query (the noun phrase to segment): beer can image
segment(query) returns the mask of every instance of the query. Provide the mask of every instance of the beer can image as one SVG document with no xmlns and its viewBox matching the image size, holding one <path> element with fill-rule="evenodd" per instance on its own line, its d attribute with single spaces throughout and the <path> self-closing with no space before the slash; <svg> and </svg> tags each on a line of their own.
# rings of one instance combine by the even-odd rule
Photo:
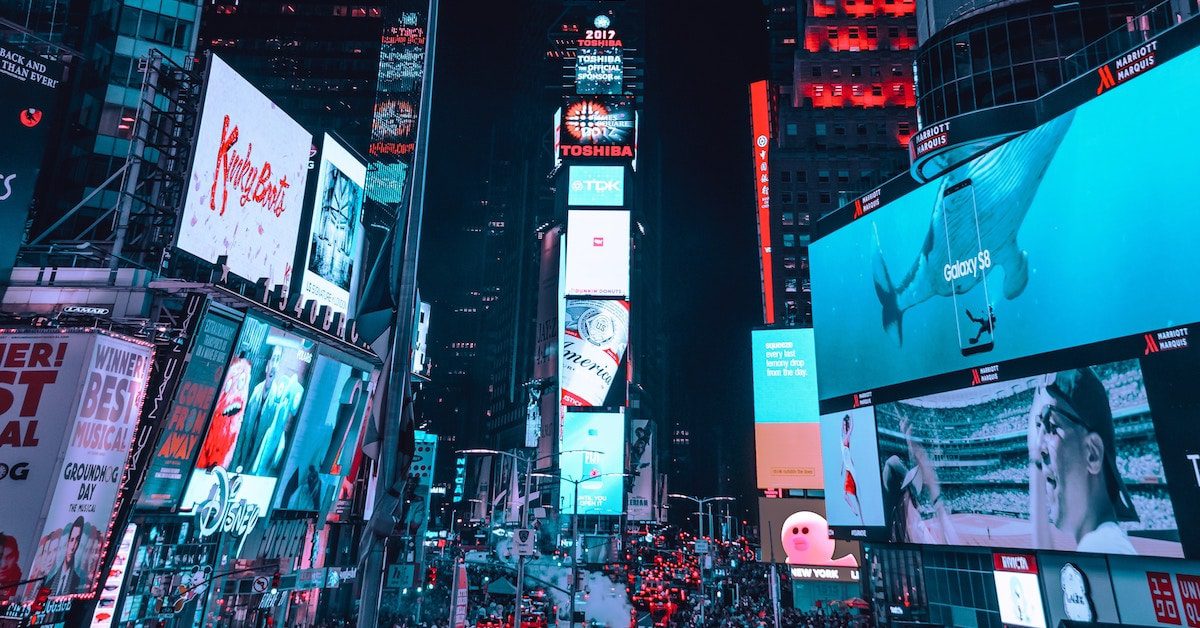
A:
<svg viewBox="0 0 1200 628">
<path fill-rule="evenodd" d="M 565 320 L 563 338 L 563 349 L 560 364 L 560 376 L 562 395 L 562 405 L 590 407 L 603 405 L 624 354 L 628 341 L 629 302 L 621 300 L 601 300 L 567 299 L 565 305 Z"/>
</svg>

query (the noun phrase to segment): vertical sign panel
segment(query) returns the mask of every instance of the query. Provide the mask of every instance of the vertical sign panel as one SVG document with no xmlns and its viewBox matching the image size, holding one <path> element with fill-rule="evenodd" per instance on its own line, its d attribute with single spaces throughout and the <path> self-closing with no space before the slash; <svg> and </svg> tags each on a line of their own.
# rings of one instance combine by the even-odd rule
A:
<svg viewBox="0 0 1200 628">
<path fill-rule="evenodd" d="M 751 84 L 750 89 L 755 182 L 755 194 L 757 201 L 757 218 L 760 258 L 760 269 L 764 303 L 764 323 L 774 324 L 774 305 L 770 219 L 769 163 L 770 119 L 767 81 L 758 81 Z"/>
<path fill-rule="evenodd" d="M 426 51 L 428 4 L 419 0 L 408 0 L 388 5 L 382 37 L 376 99 L 369 152 L 372 160 L 367 173 L 367 196 L 377 202 L 392 205 L 403 203 L 408 189 L 415 151 Z"/>
</svg>

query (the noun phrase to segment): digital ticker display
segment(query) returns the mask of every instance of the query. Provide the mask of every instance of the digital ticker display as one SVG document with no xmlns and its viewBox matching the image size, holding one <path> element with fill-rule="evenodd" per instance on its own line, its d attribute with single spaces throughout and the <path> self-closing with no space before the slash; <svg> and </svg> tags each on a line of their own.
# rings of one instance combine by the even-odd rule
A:
<svg viewBox="0 0 1200 628">
<path fill-rule="evenodd" d="M 1200 320 L 1200 291 L 1194 288 L 1194 243 L 1200 240 L 1200 215 L 1193 210 L 1194 183 L 1181 166 L 1200 141 L 1200 123 L 1190 104 L 1200 85 L 1200 50 L 1193 50 L 1110 90 L 1083 105 L 1012 140 L 817 240 L 811 247 L 813 314 L 821 365 L 820 398 L 832 399 L 914 379 Z M 1114 129 L 1114 119 L 1136 124 L 1136 132 Z"/>
<path fill-rule="evenodd" d="M 751 336 L 752 348 L 757 481 L 759 488 L 802 489 L 823 487 L 817 389 L 817 375 L 814 351 L 813 329 L 783 329 L 753 330 Z"/>
</svg>

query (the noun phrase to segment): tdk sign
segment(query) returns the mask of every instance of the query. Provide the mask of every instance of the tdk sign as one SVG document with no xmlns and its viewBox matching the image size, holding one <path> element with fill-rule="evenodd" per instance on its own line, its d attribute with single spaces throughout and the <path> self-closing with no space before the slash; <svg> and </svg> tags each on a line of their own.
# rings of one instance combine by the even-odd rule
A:
<svg viewBox="0 0 1200 628">
<path fill-rule="evenodd" d="M 624 207 L 624 178 L 625 168 L 621 166 L 577 166 L 571 165 L 568 174 L 568 206 Z"/>
</svg>

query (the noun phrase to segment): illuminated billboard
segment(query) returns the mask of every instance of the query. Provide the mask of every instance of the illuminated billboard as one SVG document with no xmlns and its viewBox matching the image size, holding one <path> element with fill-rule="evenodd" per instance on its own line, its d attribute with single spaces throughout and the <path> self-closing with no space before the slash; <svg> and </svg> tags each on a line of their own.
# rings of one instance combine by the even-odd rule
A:
<svg viewBox="0 0 1200 628">
<path fill-rule="evenodd" d="M 565 515 L 620 515 L 623 511 L 624 486 L 625 420 L 622 408 L 617 411 L 567 411 L 564 417 L 560 451 L 565 452 L 577 449 L 577 453 L 561 453 L 559 460 L 559 471 L 562 478 L 560 486 L 560 512 Z M 575 509 L 576 480 L 578 483 L 578 510 Z"/>
<path fill-rule="evenodd" d="M 379 68 L 369 150 L 371 159 L 366 190 L 367 196 L 378 203 L 401 204 L 406 202 L 415 152 L 422 93 L 427 40 L 428 1 L 407 0 L 403 2 L 389 4 L 385 9 L 381 39 Z"/>
<path fill-rule="evenodd" d="M 342 477 L 347 471 L 363 420 L 371 374 L 320 354 L 308 383 L 309 393 L 301 410 L 301 420 L 291 433 L 292 444 L 283 468 L 275 501 L 278 509 L 318 512 L 325 512 L 333 505 Z"/>
<path fill-rule="evenodd" d="M 564 290 L 567 297 L 582 296 L 623 297 L 629 296 L 630 256 L 630 212 L 626 210 L 569 210 L 567 226 L 570 238 L 566 253 L 566 277 Z"/>
<path fill-rule="evenodd" d="M 367 167 L 327 133 L 322 140 L 311 223 L 306 249 L 301 292 L 303 299 L 313 299 L 320 305 L 328 305 L 333 312 L 349 313 L 354 311 L 358 283 L 363 272 L 361 264 L 365 228 L 362 223 L 363 191 Z"/>
<path fill-rule="evenodd" d="M 564 328 L 561 339 L 559 383 L 561 391 L 561 405 L 592 407 L 603 405 L 623 359 L 629 336 L 629 302 L 621 300 L 591 299 L 565 299 Z"/>
<path fill-rule="evenodd" d="M 819 425 L 826 498 L 827 517 L 831 527 L 855 529 L 884 526 L 883 500 L 874 408 L 869 405 L 821 416 Z"/>
<path fill-rule="evenodd" d="M 768 84 L 765 80 L 752 83 L 750 87 L 751 109 L 752 150 L 754 155 L 754 184 L 759 247 L 760 275 L 764 309 L 764 323 L 769 325 L 775 322 L 772 254 L 771 239 L 769 151 L 771 125 L 768 92 Z"/>
<path fill-rule="evenodd" d="M 7 382 L 0 398 L 0 422 L 5 423 L 0 435 L 0 494 L 6 507 L 0 510 L 0 533 L 14 543 L 3 549 L 10 560 L 3 570 L 17 582 L 43 582 L 53 597 L 84 596 L 94 592 L 133 435 L 138 424 L 151 364 L 152 347 L 145 343 L 96 333 L 69 332 L 48 334 L 16 333 L 0 335 L 3 364 L 0 380 Z M 16 592 L 14 588 L 4 590 L 5 596 Z"/>
<path fill-rule="evenodd" d="M 595 207 L 623 207 L 625 203 L 625 170 L 623 166 L 581 166 L 571 165 L 568 169 L 568 190 L 567 205 L 574 207 L 588 206 Z"/>
<path fill-rule="evenodd" d="M 623 51 L 623 42 L 618 33 L 613 27 L 611 15 L 602 14 L 594 17 L 589 27 L 584 29 L 575 51 L 574 80 L 575 93 L 582 95 L 616 95 L 622 92 L 624 74 Z"/>
<path fill-rule="evenodd" d="M 1191 50 L 1010 141 L 817 240 L 811 247 L 813 314 L 822 366 L 821 399 L 830 399 L 911 380 L 1200 320 L 1200 299 L 1192 272 L 1195 244 L 1200 238 L 1200 217 L 1186 200 L 1194 196 L 1194 182 L 1180 167 L 1200 141 L 1200 122 L 1189 104 L 1200 87 L 1200 50 Z"/>
<path fill-rule="evenodd" d="M 1007 626 L 1020 626 L 1028 628 L 1047 628 L 1046 618 L 1038 575 L 1036 556 L 1021 554 L 995 553 L 993 557 L 994 567 L 993 576 L 998 600 L 1001 621 Z"/>
<path fill-rule="evenodd" d="M 314 356 L 314 342 L 281 330 L 255 317 L 246 317 L 212 411 L 209 427 L 195 464 L 196 469 L 223 468 L 232 472 L 240 468 L 247 475 L 278 478 L 282 470 L 285 454 L 294 434 L 305 394 Z"/>
<path fill-rule="evenodd" d="M 212 55 L 202 111 L 195 141 L 190 180 L 179 224 L 177 247 L 207 262 L 215 263 L 225 255 L 229 272 L 254 282 L 265 276 L 269 285 L 288 285 L 299 234 L 312 136 L 308 132 L 216 55 Z"/>
<path fill-rule="evenodd" d="M 860 580 L 861 551 L 858 542 L 836 541 L 829 536 L 823 500 L 810 498 L 760 498 L 758 504 L 763 561 L 789 565 L 793 579 L 856 582 Z"/>
<path fill-rule="evenodd" d="M 238 332 L 239 322 L 210 309 L 204 314 L 178 385 L 178 392 L 170 402 L 137 502 L 140 508 L 169 508 L 174 506 L 184 488 L 208 426 L 209 414 L 218 394 L 226 364 L 229 360 Z"/>
<path fill-rule="evenodd" d="M 40 171 L 45 146 L 57 123 L 56 107 L 65 67 L 57 58 L 48 59 L 21 45 L 4 42 L 0 44 L 0 59 L 5 60 L 0 75 L 0 121 L 0 136 L 6 138 L 4 151 L 0 156 L 0 231 L 7 234 L 22 234 L 26 228 L 26 221 Z M 0 244 L 0 276 L 6 278 L 15 261 L 22 237 L 6 237 Z"/>
<path fill-rule="evenodd" d="M 753 370 L 757 484 L 760 488 L 796 489 L 801 488 L 821 488 L 823 484 L 817 392 L 817 378 L 812 329 L 789 328 L 751 331 Z"/>
<path fill-rule="evenodd" d="M 560 158 L 635 158 L 636 132 L 637 124 L 635 110 L 632 104 L 620 98 L 595 96 L 569 99 L 564 107 L 557 140 Z"/>
<path fill-rule="evenodd" d="M 631 432 L 629 436 L 629 471 L 634 477 L 628 481 L 629 491 L 626 517 L 630 521 L 654 521 L 653 507 L 655 471 L 653 463 L 655 446 L 653 427 L 650 421 L 645 419 L 631 420 Z"/>
</svg>

